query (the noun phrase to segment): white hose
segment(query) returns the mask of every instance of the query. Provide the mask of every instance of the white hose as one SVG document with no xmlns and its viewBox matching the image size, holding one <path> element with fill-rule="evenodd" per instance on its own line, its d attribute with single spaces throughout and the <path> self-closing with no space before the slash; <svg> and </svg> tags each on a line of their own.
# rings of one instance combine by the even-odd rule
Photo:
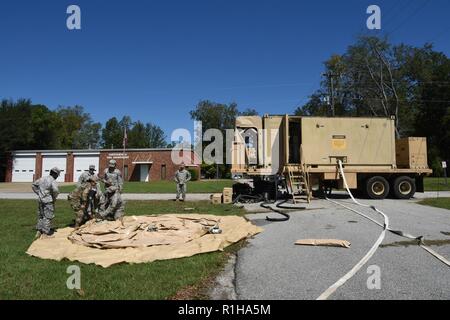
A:
<svg viewBox="0 0 450 320">
<path fill-rule="evenodd" d="M 353 196 L 348 187 L 346 179 L 343 170 L 342 163 L 339 159 L 339 169 L 346 189 L 353 201 L 360 206 L 367 207 L 371 208 L 384 217 L 384 223 L 383 230 L 377 240 L 371 248 L 363 258 L 348 272 L 320 295 L 316 300 L 325 300 L 347 281 L 355 275 L 367 262 L 374 254 L 385 237 L 386 231 L 389 226 L 389 219 L 384 213 L 373 206 L 368 205 L 359 203 Z M 371 218 L 363 214 L 363 216 L 373 221 L 376 221 Z"/>
<path fill-rule="evenodd" d="M 384 224 L 383 224 L 368 216 L 358 211 L 340 203 L 327 198 L 325 199 L 335 204 L 343 207 L 369 220 L 384 228 L 376 242 L 365 256 L 345 275 L 334 284 L 331 286 L 316 299 L 319 300 L 325 300 L 355 274 L 359 271 L 364 264 L 372 257 L 378 247 L 384 239 L 386 231 L 389 231 L 397 235 L 411 239 L 418 240 L 419 246 L 450 267 L 450 263 L 447 259 L 430 248 L 424 245 L 422 237 L 419 237 L 411 235 L 402 231 L 393 230 L 389 228 L 389 218 L 381 211 L 374 206 L 363 204 L 357 201 L 353 196 L 348 187 L 341 161 L 339 161 L 339 170 L 343 180 L 346 190 L 355 204 L 364 207 L 369 207 L 384 217 Z"/>
</svg>

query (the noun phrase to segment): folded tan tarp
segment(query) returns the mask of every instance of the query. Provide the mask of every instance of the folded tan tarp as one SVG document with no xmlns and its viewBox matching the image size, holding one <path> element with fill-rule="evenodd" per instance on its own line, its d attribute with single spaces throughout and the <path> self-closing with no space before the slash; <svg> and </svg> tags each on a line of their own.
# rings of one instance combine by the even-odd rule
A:
<svg viewBox="0 0 450 320">
<path fill-rule="evenodd" d="M 105 267 L 120 263 L 139 263 L 193 256 L 197 254 L 221 250 L 232 244 L 261 232 L 262 228 L 256 226 L 241 217 L 191 214 L 176 215 L 169 214 L 158 216 L 125 216 L 123 226 L 118 221 L 106 222 L 99 222 L 91 221 L 77 230 L 70 228 L 58 229 L 53 238 L 38 239 L 32 243 L 26 253 L 32 256 L 59 261 L 65 258 L 71 261 L 77 261 L 88 264 L 92 263 Z M 207 230 L 217 224 L 222 230 L 221 234 L 209 234 Z"/>
<path fill-rule="evenodd" d="M 299 240 L 295 242 L 296 245 L 317 246 L 324 246 L 339 247 L 350 248 L 351 244 L 350 242 L 345 240 L 331 239 L 306 239 L 302 240 Z"/>
</svg>

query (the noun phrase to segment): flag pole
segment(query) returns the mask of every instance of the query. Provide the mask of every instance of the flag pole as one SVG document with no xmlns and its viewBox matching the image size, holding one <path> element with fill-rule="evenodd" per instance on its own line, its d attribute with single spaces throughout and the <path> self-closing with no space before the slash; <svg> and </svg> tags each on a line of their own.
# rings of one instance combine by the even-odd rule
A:
<svg viewBox="0 0 450 320">
<path fill-rule="evenodd" d="M 124 127 L 123 148 L 122 161 L 122 172 L 123 176 L 125 175 L 124 168 L 125 153 L 127 138 L 126 124 Z"/>
</svg>

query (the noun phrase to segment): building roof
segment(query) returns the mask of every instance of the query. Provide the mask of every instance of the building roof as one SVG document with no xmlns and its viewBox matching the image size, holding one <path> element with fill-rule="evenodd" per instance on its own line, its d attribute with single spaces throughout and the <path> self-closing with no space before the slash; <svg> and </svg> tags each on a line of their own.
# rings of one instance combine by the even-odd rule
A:
<svg viewBox="0 0 450 320">
<path fill-rule="evenodd" d="M 194 152 L 194 150 L 171 148 L 137 148 L 133 149 L 78 149 L 73 149 L 51 150 L 14 150 L 9 152 L 16 154 L 19 153 L 77 153 L 89 153 L 110 152 L 118 153 L 129 152 L 146 152 L 169 151 L 181 151 L 181 150 Z"/>
</svg>

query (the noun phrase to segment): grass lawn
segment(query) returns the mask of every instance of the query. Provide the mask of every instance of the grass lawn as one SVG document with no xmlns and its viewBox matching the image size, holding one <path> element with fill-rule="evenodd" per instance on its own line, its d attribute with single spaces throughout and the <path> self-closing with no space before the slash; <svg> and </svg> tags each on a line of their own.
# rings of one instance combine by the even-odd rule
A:
<svg viewBox="0 0 450 320">
<path fill-rule="evenodd" d="M 426 205 L 441 208 L 450 210 L 450 198 L 428 198 L 430 199 L 425 199 L 419 202 L 419 204 L 424 205 Z"/>
<path fill-rule="evenodd" d="M 176 193 L 176 187 L 175 182 L 171 181 L 152 181 L 150 182 L 125 182 L 124 187 L 124 193 Z M 234 184 L 232 180 L 203 180 L 199 181 L 192 181 L 188 183 L 187 188 L 188 193 L 221 193 L 224 187 L 230 187 Z M 74 185 L 67 185 L 59 187 L 61 192 L 70 192 L 74 189 Z"/>
<path fill-rule="evenodd" d="M 0 222 L 0 244 L 1 269 L 0 274 L 0 299 L 166 299 L 176 297 L 200 299 L 204 297 L 204 286 L 208 287 L 207 282 L 220 271 L 226 262 L 229 253 L 237 250 L 241 244 L 236 244 L 227 248 L 224 252 L 217 252 L 202 254 L 186 258 L 131 265 L 127 264 L 115 265 L 105 269 L 99 266 L 82 264 L 65 260 L 60 262 L 30 257 L 25 252 L 33 240 L 35 233 L 34 227 L 36 222 L 36 200 L 0 200 L 2 218 Z M 213 205 L 206 201 L 184 203 L 169 201 L 128 201 L 126 209 L 128 215 L 167 213 L 186 213 L 185 207 L 195 208 L 195 213 L 204 213 L 220 215 L 243 215 L 244 211 L 231 205 Z M 56 205 L 56 216 L 54 226 L 58 228 L 69 226 L 73 219 L 73 213 L 67 201 L 58 201 Z M 69 265 L 78 265 L 81 270 L 81 292 L 67 289 L 66 282 L 69 275 L 66 270 Z"/>
<path fill-rule="evenodd" d="M 436 190 L 445 191 L 450 191 L 450 178 L 446 179 L 448 180 L 448 184 L 445 184 L 445 179 L 443 178 L 428 177 L 424 179 L 424 185 L 425 191 L 438 191 Z"/>
<path fill-rule="evenodd" d="M 125 182 L 124 189 L 124 193 L 175 193 L 176 191 L 175 183 L 171 181 L 153 181 L 149 182 Z M 193 181 L 188 183 L 188 193 L 221 193 L 224 187 L 231 187 L 233 184 L 233 180 L 211 180 Z M 448 185 L 445 184 L 445 180 L 442 178 L 427 177 L 424 181 L 425 187 L 425 191 L 435 191 L 439 190 L 444 191 L 450 191 L 450 177 L 448 180 Z M 60 187 L 61 192 L 67 193 L 72 191 L 75 185 L 66 185 Z"/>
</svg>

